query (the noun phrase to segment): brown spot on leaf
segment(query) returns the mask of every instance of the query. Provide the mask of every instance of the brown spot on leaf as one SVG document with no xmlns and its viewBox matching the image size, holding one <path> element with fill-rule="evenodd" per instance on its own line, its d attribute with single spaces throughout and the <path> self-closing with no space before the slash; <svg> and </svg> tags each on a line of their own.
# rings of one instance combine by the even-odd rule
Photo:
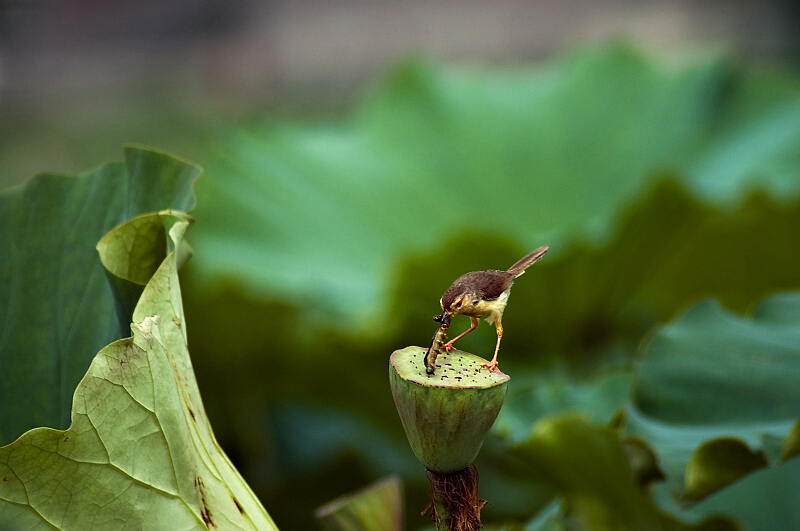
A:
<svg viewBox="0 0 800 531">
<path fill-rule="evenodd" d="M 233 501 L 236 506 L 236 507 L 240 513 L 240 514 L 244 515 L 245 513 L 245 511 L 241 505 L 238 501 L 235 496 L 232 495 L 232 497 Z"/>
<path fill-rule="evenodd" d="M 200 513 L 203 521 L 207 527 L 217 528 L 217 527 L 213 520 L 212 514 L 208 506 L 206 496 L 203 480 L 199 476 L 195 476 L 194 483 L 198 490 L 201 498 L 202 508 Z"/>
<path fill-rule="evenodd" d="M 68 437 L 70 436 L 65 436 L 63 440 L 63 442 L 68 442 L 70 438 Z"/>
<path fill-rule="evenodd" d="M 192 419 L 192 420 L 196 422 L 196 417 L 192 409 L 190 409 L 192 408 L 187 406 L 188 411 Z"/>
<path fill-rule="evenodd" d="M 216 524 L 213 522 L 211 512 L 205 504 L 203 508 L 201 511 L 201 515 L 202 519 L 206 526 L 216 528 Z M 205 499 L 204 502 L 205 503 Z"/>
<path fill-rule="evenodd" d="M 8 477 L 3 477 L 2 481 L 5 483 L 9 482 L 9 481 Z M 237 501 L 237 505 L 238 507 L 238 503 Z"/>
</svg>

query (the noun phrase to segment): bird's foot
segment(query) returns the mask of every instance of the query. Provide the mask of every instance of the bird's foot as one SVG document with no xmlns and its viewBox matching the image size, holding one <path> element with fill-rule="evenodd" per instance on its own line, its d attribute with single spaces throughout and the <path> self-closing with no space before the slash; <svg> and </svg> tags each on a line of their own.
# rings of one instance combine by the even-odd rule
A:
<svg viewBox="0 0 800 531">
<path fill-rule="evenodd" d="M 445 343 L 442 347 L 448 352 L 449 352 L 456 349 L 455 348 L 452 343 L 453 343 L 452 340 L 451 342 Z"/>
<path fill-rule="evenodd" d="M 498 362 L 494 360 L 493 361 L 483 364 L 482 363 L 482 367 L 489 369 L 490 372 L 500 372 L 498 368 Z"/>
</svg>

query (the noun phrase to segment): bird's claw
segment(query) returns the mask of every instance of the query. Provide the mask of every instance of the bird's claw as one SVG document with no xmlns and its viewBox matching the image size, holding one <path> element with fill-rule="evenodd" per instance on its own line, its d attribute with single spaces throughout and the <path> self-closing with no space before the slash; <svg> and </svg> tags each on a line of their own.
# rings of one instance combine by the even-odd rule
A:
<svg viewBox="0 0 800 531">
<path fill-rule="evenodd" d="M 490 362 L 483 364 L 482 363 L 482 367 L 489 369 L 490 372 L 500 372 L 498 368 L 498 363 L 495 361 L 491 362 Z"/>
<path fill-rule="evenodd" d="M 447 343 L 443 345 L 443 348 L 448 352 L 456 349 L 455 348 L 451 343 Z"/>
</svg>

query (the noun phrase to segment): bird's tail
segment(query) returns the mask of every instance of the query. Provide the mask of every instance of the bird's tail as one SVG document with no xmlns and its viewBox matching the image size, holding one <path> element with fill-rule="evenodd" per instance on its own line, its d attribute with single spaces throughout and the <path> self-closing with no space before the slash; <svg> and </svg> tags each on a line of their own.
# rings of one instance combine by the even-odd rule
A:
<svg viewBox="0 0 800 531">
<path fill-rule="evenodd" d="M 526 269 L 542 258 L 549 248 L 549 245 L 544 245 L 533 251 L 521 259 L 509 268 L 506 272 L 513 274 L 515 278 L 523 274 Z"/>
</svg>

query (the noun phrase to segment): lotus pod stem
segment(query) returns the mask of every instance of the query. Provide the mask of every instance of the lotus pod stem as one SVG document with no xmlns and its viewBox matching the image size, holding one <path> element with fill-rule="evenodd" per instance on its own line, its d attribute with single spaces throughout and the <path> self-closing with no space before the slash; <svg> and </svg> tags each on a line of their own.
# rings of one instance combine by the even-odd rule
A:
<svg viewBox="0 0 800 531">
<path fill-rule="evenodd" d="M 457 350 L 441 353 L 436 360 L 436 372 L 429 375 L 423 361 L 426 350 L 420 347 L 408 347 L 394 352 L 390 358 L 390 385 L 397 409 L 412 450 L 419 461 L 427 468 L 431 487 L 431 502 L 424 514 L 430 511 L 438 529 L 465 531 L 480 528 L 480 509 L 484 502 L 477 497 L 477 473 L 472 464 L 500 410 L 507 391 L 508 375 L 498 371 L 492 372 L 481 366 L 488 361 L 475 355 Z"/>
</svg>

